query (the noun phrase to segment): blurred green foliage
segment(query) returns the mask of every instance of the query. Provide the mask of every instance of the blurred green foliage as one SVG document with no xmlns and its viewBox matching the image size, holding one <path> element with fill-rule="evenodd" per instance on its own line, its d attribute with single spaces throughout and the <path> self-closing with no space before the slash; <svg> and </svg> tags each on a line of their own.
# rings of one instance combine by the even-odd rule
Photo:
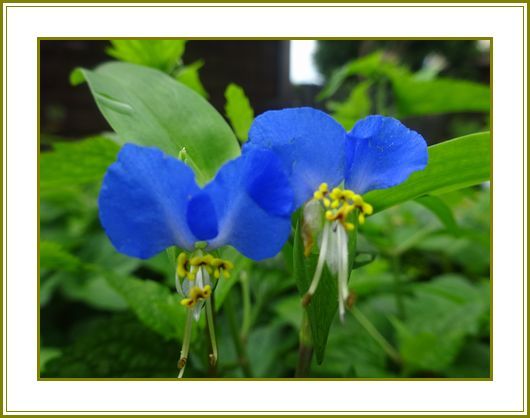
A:
<svg viewBox="0 0 530 418">
<path fill-rule="evenodd" d="M 352 262 L 350 287 L 356 296 L 355 308 L 342 325 L 335 316 L 336 300 L 314 298 L 311 308 L 323 324 L 313 326 L 317 355 L 312 361 L 310 377 L 323 378 L 351 377 L 374 378 L 409 377 L 488 377 L 490 373 L 490 190 L 488 184 L 462 188 L 488 179 L 489 134 L 476 134 L 458 142 L 463 154 L 455 157 L 455 147 L 449 143 L 438 145 L 439 160 L 433 169 L 446 171 L 423 177 L 388 192 L 372 192 L 373 203 L 379 210 L 361 228 L 356 244 L 358 256 Z M 124 126 L 117 124 L 114 132 L 72 142 L 51 141 L 51 150 L 40 154 L 40 352 L 41 377 L 175 377 L 185 314 L 174 289 L 174 249 L 145 261 L 124 257 L 113 248 L 98 222 L 97 195 L 106 168 L 113 162 L 123 140 L 132 140 Z M 279 256 L 256 264 L 227 247 L 222 254 L 236 265 L 231 278 L 219 281 L 215 293 L 215 312 L 220 362 L 213 368 L 209 363 L 204 317 L 194 327 L 190 360 L 185 377 L 292 377 L 296 369 L 302 312 L 298 288 L 304 279 L 300 279 L 300 240 L 290 240 Z M 424 115 L 438 112 L 479 110 L 487 116 L 489 109 L 489 88 L 469 81 L 421 77 L 378 53 L 354 60 L 333 74 L 321 95 L 336 118 L 347 127 L 373 110 L 377 100 L 381 100 L 387 113 Z M 244 91 L 232 84 L 226 90 L 226 114 L 236 134 L 226 134 L 225 155 L 212 155 L 210 139 L 202 145 L 182 143 L 178 134 L 168 136 L 177 145 L 172 153 L 213 173 L 222 160 L 239 152 L 235 137 L 244 142 L 254 115 Z M 184 41 L 113 41 L 109 53 L 120 60 L 159 69 L 181 81 L 188 76 L 188 85 L 201 95 L 198 68 L 191 70 L 180 62 L 185 45 Z M 83 71 L 103 113 L 118 111 L 110 93 L 115 94 L 117 84 L 106 79 L 110 75 L 99 69 L 93 72 Z M 198 119 L 209 113 L 195 94 L 188 104 L 196 110 Z M 120 78 L 134 77 L 125 64 L 112 64 L 107 70 L 121 69 Z M 322 292 L 335 294 L 333 279 L 324 276 Z M 165 75 L 141 68 L 140 72 L 161 81 Z M 442 103 L 450 94 L 461 98 L 459 105 Z M 346 88 L 346 101 L 328 98 Z M 166 113 L 168 123 L 185 117 L 177 113 Z M 134 108 L 136 104 L 122 88 L 122 98 Z M 227 123 L 212 116 L 215 124 L 229 130 Z M 204 126 L 199 127 L 190 140 L 195 142 Z M 437 195 L 418 196 L 435 189 L 438 183 Z M 146 122 L 145 133 L 158 131 Z M 144 111 L 132 123 L 143 123 Z M 384 97 L 377 99 L 380 86 L 384 87 Z M 424 95 L 429 95 L 433 100 L 426 104 Z M 480 124 L 475 131 L 488 127 Z"/>
</svg>

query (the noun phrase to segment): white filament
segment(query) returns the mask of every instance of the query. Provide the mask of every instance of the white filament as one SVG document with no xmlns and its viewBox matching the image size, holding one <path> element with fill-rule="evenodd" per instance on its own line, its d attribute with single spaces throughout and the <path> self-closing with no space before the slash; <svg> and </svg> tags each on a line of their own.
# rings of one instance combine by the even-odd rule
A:
<svg viewBox="0 0 530 418">
<path fill-rule="evenodd" d="M 326 223 L 323 230 L 321 247 L 316 269 L 309 289 L 307 293 L 311 295 L 315 292 L 318 286 L 321 277 L 324 264 L 326 260 L 326 255 L 327 255 L 330 238 L 330 227 L 328 223 Z"/>
</svg>

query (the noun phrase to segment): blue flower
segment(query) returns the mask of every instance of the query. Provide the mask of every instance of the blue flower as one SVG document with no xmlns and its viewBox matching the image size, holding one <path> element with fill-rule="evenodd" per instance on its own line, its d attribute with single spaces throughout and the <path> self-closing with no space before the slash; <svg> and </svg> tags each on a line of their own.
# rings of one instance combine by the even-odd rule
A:
<svg viewBox="0 0 530 418">
<path fill-rule="evenodd" d="M 289 236 L 291 227 L 290 216 L 294 207 L 293 192 L 280 161 L 273 152 L 262 149 L 252 150 L 222 166 L 214 179 L 202 188 L 196 184 L 192 170 L 184 163 L 154 148 L 126 144 L 121 150 L 115 163 L 110 166 L 104 178 L 99 197 L 99 212 L 102 225 L 116 249 L 127 255 L 144 259 L 149 258 L 169 247 L 176 246 L 183 250 L 177 258 L 176 289 L 183 297 L 181 304 L 189 308 L 179 363 L 181 377 L 184 371 L 190 345 L 192 318 L 198 320 L 203 306 L 206 306 L 206 317 L 212 346 L 211 363 L 215 363 L 217 356 L 211 301 L 214 279 L 228 277 L 233 266 L 230 261 L 217 258 L 212 251 L 230 244 L 244 255 L 255 260 L 271 257 L 278 253 Z"/>
<path fill-rule="evenodd" d="M 372 190 L 393 187 L 405 181 L 413 172 L 425 169 L 427 162 L 427 144 L 421 135 L 409 129 L 396 119 L 377 115 L 369 116 L 357 122 L 348 134 L 333 118 L 318 110 L 310 108 L 295 108 L 267 112 L 256 118 L 249 132 L 249 140 L 243 149 L 244 153 L 259 149 L 269 150 L 275 153 L 282 162 L 294 192 L 295 207 L 304 206 L 306 255 L 310 252 L 314 240 L 312 234 L 306 231 L 320 231 L 320 253 L 314 277 L 304 301 L 308 304 L 319 282 L 324 264 L 337 276 L 339 287 L 339 310 L 342 319 L 349 294 L 347 283 L 349 278 L 348 263 L 348 232 L 354 229 L 356 223 L 364 223 L 365 217 L 373 212 L 372 206 L 363 199 L 362 195 Z"/>
<path fill-rule="evenodd" d="M 99 197 L 99 212 L 102 225 L 116 249 L 129 256 L 145 259 L 150 258 L 168 247 L 175 246 L 193 252 L 198 243 L 204 251 L 211 251 L 230 244 L 247 257 L 258 260 L 274 256 L 282 247 L 290 232 L 290 217 L 293 207 L 292 191 L 278 159 L 269 151 L 256 149 L 226 163 L 219 171 L 215 178 L 202 189 L 196 184 L 192 170 L 185 164 L 155 148 L 126 144 L 119 153 L 117 161 L 110 166 L 105 176 Z"/>
</svg>

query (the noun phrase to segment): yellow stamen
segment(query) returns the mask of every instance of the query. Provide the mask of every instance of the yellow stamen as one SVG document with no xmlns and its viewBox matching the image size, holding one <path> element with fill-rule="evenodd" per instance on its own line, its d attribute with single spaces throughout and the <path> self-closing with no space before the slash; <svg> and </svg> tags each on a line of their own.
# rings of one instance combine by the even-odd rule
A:
<svg viewBox="0 0 530 418">
<path fill-rule="evenodd" d="M 187 265 L 188 267 L 188 257 L 186 253 L 182 252 L 181 252 L 177 258 L 177 273 L 179 277 L 186 277 L 188 272 Z"/>
<path fill-rule="evenodd" d="M 347 221 L 348 216 L 355 211 L 357 211 L 358 222 L 362 225 L 365 221 L 365 217 L 373 214 L 373 207 L 364 201 L 362 197 L 351 190 L 343 190 L 337 187 L 328 193 L 328 184 L 322 183 L 314 194 L 314 198 L 321 201 L 325 209 L 325 217 L 329 222 L 339 221 L 346 229 L 350 231 L 354 229 L 354 224 Z"/>
<path fill-rule="evenodd" d="M 210 285 L 207 285 L 202 288 L 195 286 L 190 289 L 188 296 L 188 298 L 185 298 L 180 301 L 181 305 L 191 308 L 195 306 L 200 300 L 204 300 L 210 297 L 212 291 Z"/>
</svg>

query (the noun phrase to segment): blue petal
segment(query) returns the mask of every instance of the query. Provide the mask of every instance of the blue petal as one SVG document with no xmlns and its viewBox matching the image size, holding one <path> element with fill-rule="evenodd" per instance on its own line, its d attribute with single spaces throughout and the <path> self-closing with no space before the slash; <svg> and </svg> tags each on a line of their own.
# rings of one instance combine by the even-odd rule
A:
<svg viewBox="0 0 530 418">
<path fill-rule="evenodd" d="M 222 167 L 213 181 L 206 186 L 204 190 L 211 198 L 218 216 L 219 234 L 216 238 L 209 242 L 209 248 L 213 249 L 226 245 L 231 245 L 244 255 L 255 260 L 259 260 L 276 255 L 281 249 L 289 235 L 291 227 L 290 216 L 293 209 L 293 195 L 288 178 L 283 172 L 283 167 L 281 163 L 273 153 L 266 150 L 257 149 L 249 150 L 241 156 L 227 163 Z"/>
<path fill-rule="evenodd" d="M 396 119 L 377 115 L 373 115 L 358 121 L 353 128 L 347 135 L 346 154 L 345 186 L 357 193 L 363 194 L 371 190 L 393 187 L 405 181 L 411 173 L 425 168 L 428 160 L 427 145 L 423 137 L 418 133 L 409 129 Z"/>
<path fill-rule="evenodd" d="M 194 174 L 188 166 L 174 158 L 166 155 L 156 148 L 142 147 L 126 143 L 119 154 L 117 162 L 110 166 L 105 176 L 99 197 L 99 211 L 101 223 L 114 246 L 119 251 L 130 256 L 146 259 L 174 244 L 182 248 L 192 249 L 196 239 L 191 232 L 186 222 L 186 209 L 191 196 L 200 190 L 194 180 Z"/>
<path fill-rule="evenodd" d="M 343 179 L 345 159 L 344 155 L 345 139 L 345 131 L 333 118 L 318 110 L 310 108 L 295 108 L 266 112 L 256 118 L 249 132 L 249 139 L 243 150 L 258 147 L 269 149 L 278 155 L 285 167 L 295 194 L 295 206 L 299 207 L 309 199 L 321 183 L 326 182 L 331 188 L 341 183 Z"/>
<path fill-rule="evenodd" d="M 218 234 L 217 217 L 213 203 L 209 195 L 203 192 L 200 192 L 191 199 L 188 205 L 187 212 L 187 220 L 191 231 L 197 239 L 203 241 L 215 238 Z"/>
</svg>

